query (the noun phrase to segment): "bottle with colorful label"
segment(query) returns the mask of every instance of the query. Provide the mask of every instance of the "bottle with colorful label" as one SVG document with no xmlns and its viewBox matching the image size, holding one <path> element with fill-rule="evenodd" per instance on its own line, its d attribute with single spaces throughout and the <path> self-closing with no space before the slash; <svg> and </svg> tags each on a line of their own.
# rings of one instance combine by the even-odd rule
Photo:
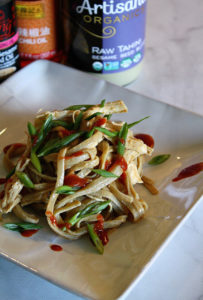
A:
<svg viewBox="0 0 203 300">
<path fill-rule="evenodd" d="M 124 85 L 134 80 L 138 75 L 141 69 L 142 62 L 144 55 L 145 34 L 146 12 L 146 0 L 97 0 L 93 1 L 89 0 L 80 0 L 76 1 L 70 0 L 64 0 L 63 5 L 64 19 L 70 22 L 64 22 L 65 26 L 65 32 L 71 32 L 71 42 L 69 58 L 69 63 L 73 66 L 82 70 L 96 74 L 112 82 L 120 85 Z"/>
<path fill-rule="evenodd" d="M 59 1 L 53 0 L 16 0 L 16 8 L 17 18 L 19 37 L 19 50 L 21 61 L 21 65 L 24 66 L 33 61 L 39 59 L 47 59 L 56 61 L 60 61 L 62 58 L 61 46 L 59 40 L 57 15 L 58 11 L 58 5 Z"/>
<path fill-rule="evenodd" d="M 14 1 L 10 0 L 0 0 L 0 82 L 19 69 L 19 65 L 18 40 L 18 34 L 16 24 L 15 5 Z"/>
</svg>

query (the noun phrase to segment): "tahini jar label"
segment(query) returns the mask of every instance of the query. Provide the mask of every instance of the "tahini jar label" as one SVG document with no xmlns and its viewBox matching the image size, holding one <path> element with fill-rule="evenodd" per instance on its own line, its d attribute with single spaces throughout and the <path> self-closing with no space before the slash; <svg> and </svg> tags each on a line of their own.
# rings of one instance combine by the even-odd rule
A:
<svg viewBox="0 0 203 300">
<path fill-rule="evenodd" d="M 100 73 L 104 74 L 113 73 L 124 71 L 133 67 L 140 63 L 143 58 L 144 53 L 145 33 L 146 9 L 146 0 L 129 0 L 125 1 L 117 0 L 109 0 L 103 1 L 99 0 L 95 1 L 85 0 L 79 0 L 75 1 L 69 1 L 69 11 L 72 35 L 72 42 L 70 54 L 71 63 L 81 69 L 86 71 Z"/>
</svg>

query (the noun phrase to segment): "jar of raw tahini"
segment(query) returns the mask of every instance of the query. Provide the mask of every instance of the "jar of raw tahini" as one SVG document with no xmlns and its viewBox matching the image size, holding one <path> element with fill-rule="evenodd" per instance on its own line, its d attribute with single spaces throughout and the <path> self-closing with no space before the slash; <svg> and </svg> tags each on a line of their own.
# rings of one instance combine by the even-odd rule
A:
<svg viewBox="0 0 203 300">
<path fill-rule="evenodd" d="M 97 0 L 93 1 L 89 0 L 63 0 L 64 31 L 69 44 L 70 42 L 69 60 L 69 64 L 81 70 L 93 73 L 109 81 L 119 85 L 124 85 L 136 79 L 141 69 L 144 54 L 145 34 L 146 12 L 146 0 Z"/>
</svg>

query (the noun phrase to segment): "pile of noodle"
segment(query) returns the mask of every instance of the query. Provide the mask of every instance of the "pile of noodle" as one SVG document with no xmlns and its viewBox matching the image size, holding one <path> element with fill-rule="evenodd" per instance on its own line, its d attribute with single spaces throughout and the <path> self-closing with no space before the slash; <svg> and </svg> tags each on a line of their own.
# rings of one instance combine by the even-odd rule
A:
<svg viewBox="0 0 203 300">
<path fill-rule="evenodd" d="M 125 181 L 121 181 L 120 178 L 124 171 L 120 165 L 112 164 L 111 172 L 119 177 L 106 177 L 93 173 L 91 169 L 105 169 L 108 162 L 114 161 L 117 156 L 117 137 L 110 137 L 104 133 L 96 130 L 92 136 L 88 138 L 79 137 L 68 145 L 60 149 L 57 153 L 53 153 L 46 155 L 41 158 L 42 168 L 42 173 L 38 172 L 31 162 L 30 158 L 32 143 L 30 135 L 28 135 L 27 144 L 18 147 L 10 146 L 4 157 L 4 163 L 9 172 L 15 165 L 15 171 L 23 172 L 27 174 L 34 184 L 34 188 L 31 189 L 24 186 L 15 173 L 9 178 L 5 185 L 4 194 L 0 201 L 0 211 L 3 215 L 12 211 L 17 217 L 26 222 L 36 223 L 39 222 L 39 217 L 25 207 L 44 209 L 48 223 L 52 230 L 65 238 L 73 240 L 87 233 L 87 223 L 94 224 L 97 220 L 97 214 L 95 214 L 82 218 L 72 227 L 63 227 L 73 215 L 80 211 L 92 203 L 109 201 L 108 207 L 102 212 L 104 220 L 104 229 L 114 228 L 129 220 L 134 222 L 143 217 L 147 209 L 147 203 L 136 193 L 136 184 L 143 183 L 142 174 L 143 159 L 145 155 L 151 155 L 153 149 L 148 146 L 141 140 L 134 137 L 133 132 L 129 129 L 125 145 L 124 158 L 127 163 L 127 169 L 125 173 Z M 127 108 L 123 101 L 107 102 L 103 107 L 100 105 L 95 105 L 83 111 L 82 121 L 78 130 L 86 132 L 90 131 L 98 120 L 104 116 L 110 114 L 127 112 Z M 46 112 L 35 117 L 35 127 L 39 131 L 46 118 L 52 115 L 53 120 L 60 120 L 69 123 L 74 123 L 81 110 L 67 110 Z M 64 178 L 71 174 L 77 175 L 78 177 L 88 179 L 88 184 L 69 195 L 56 193 L 56 189 L 64 185 Z M 108 120 L 101 127 L 113 132 L 121 129 L 123 123 Z M 51 129 L 49 136 L 63 136 L 63 127 L 57 126 Z M 97 112 L 102 113 L 89 120 L 85 120 Z M 17 156 L 17 163 L 14 161 Z M 73 153 L 77 153 L 76 157 Z"/>
</svg>

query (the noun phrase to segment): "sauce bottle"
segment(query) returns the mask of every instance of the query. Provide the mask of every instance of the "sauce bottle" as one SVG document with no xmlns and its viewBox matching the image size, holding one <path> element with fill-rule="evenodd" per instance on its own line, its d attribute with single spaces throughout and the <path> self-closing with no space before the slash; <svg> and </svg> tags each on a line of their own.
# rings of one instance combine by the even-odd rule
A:
<svg viewBox="0 0 203 300">
<path fill-rule="evenodd" d="M 69 57 L 69 63 L 73 66 L 84 71 L 90 72 L 118 85 L 124 85 L 136 79 L 141 69 L 144 54 L 145 34 L 146 12 L 146 0 L 99 0 L 95 1 L 87 0 L 63 0 L 63 6 L 64 24 L 65 34 L 71 32 L 71 43 Z"/>
<path fill-rule="evenodd" d="M 1 0 L 0 3 L 0 82 L 7 78 L 10 75 L 19 69 L 19 63 L 18 44 L 17 46 L 18 39 L 18 35 L 16 26 L 15 5 L 14 1 L 10 0 Z"/>
<path fill-rule="evenodd" d="M 16 8 L 17 18 L 19 37 L 19 45 L 20 61 L 22 67 L 37 59 L 47 59 L 55 61 L 61 61 L 62 57 L 62 54 L 59 36 L 58 17 L 59 1 L 55 0 L 16 0 Z"/>
</svg>

